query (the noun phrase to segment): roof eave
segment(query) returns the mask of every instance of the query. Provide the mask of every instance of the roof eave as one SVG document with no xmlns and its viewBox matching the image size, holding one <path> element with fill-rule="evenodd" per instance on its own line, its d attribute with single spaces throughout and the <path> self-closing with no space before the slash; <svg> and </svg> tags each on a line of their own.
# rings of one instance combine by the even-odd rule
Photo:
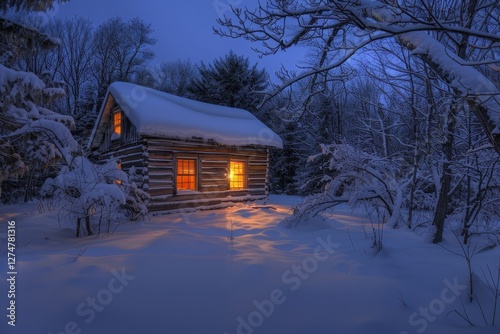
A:
<svg viewBox="0 0 500 334">
<path fill-rule="evenodd" d="M 103 120 L 103 116 L 106 109 L 108 105 L 112 104 L 114 100 L 108 89 L 103 100 L 104 101 L 101 105 L 100 111 L 99 111 L 98 115 L 88 142 L 87 149 L 89 151 L 98 147 L 103 137 L 99 138 L 98 133 L 100 129 L 104 128 L 104 132 L 105 130 L 106 124 L 102 124 Z"/>
</svg>

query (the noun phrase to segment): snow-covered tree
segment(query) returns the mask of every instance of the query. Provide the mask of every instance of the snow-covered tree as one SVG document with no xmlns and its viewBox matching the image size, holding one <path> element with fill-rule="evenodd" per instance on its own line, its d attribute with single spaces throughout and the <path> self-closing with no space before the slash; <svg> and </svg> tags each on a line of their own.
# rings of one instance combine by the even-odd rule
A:
<svg viewBox="0 0 500 334">
<path fill-rule="evenodd" d="M 21 56 L 28 60 L 30 52 L 42 48 L 56 47 L 59 41 L 41 33 L 37 30 L 5 19 L 0 19 L 0 40 L 4 43 L 0 45 L 0 191 L 5 181 L 17 179 L 29 173 L 25 194 L 32 188 L 32 180 L 37 179 L 40 183 L 47 178 L 47 174 L 33 174 L 48 169 L 57 176 L 47 179 L 43 187 L 43 195 L 56 199 L 65 216 L 76 221 L 77 235 L 84 220 L 88 235 L 93 234 L 92 220 L 96 214 L 100 216 L 98 227 L 100 233 L 101 221 L 108 222 L 108 233 L 111 220 L 117 213 L 124 212 L 127 218 L 135 220 L 147 214 L 147 201 L 148 195 L 138 188 L 134 181 L 121 171 L 113 161 L 101 166 L 93 164 L 83 156 L 83 151 L 73 137 L 69 129 L 75 125 L 72 117 L 59 114 L 48 109 L 52 102 L 64 95 L 64 90 L 52 82 L 52 76 L 46 74 L 39 77 L 35 74 L 8 67 L 13 65 Z M 35 5 L 31 1 L 29 6 Z"/>
<path fill-rule="evenodd" d="M 321 145 L 322 152 L 309 158 L 313 162 L 317 160 L 321 163 L 323 174 L 322 181 L 325 187 L 321 193 L 310 195 L 300 204 L 294 208 L 293 214 L 285 219 L 285 224 L 293 225 L 316 216 L 340 204 L 347 204 L 353 207 L 362 206 L 370 213 L 370 217 L 375 215 L 376 221 L 372 223 L 372 233 L 373 247 L 380 251 L 383 246 L 383 230 L 385 223 L 396 228 L 402 218 L 402 210 L 405 205 L 406 188 L 410 182 L 410 177 L 400 177 L 405 174 L 404 165 L 400 160 L 385 158 L 364 152 L 346 144 Z"/>
<path fill-rule="evenodd" d="M 399 44 L 411 50 L 413 54 L 431 66 L 469 106 L 470 110 L 478 117 L 492 146 L 500 153 L 500 136 L 497 136 L 499 119 L 498 89 L 488 78 L 472 67 L 491 64 L 494 69 L 500 41 L 500 36 L 495 32 L 499 29 L 498 20 L 499 4 L 495 1 L 450 1 L 445 11 L 450 15 L 445 19 L 441 19 L 442 6 L 440 1 L 424 1 L 418 4 L 411 1 L 396 2 L 389 0 L 376 1 L 340 0 L 318 1 L 314 0 L 280 1 L 273 0 L 261 5 L 256 9 L 233 8 L 233 14 L 237 19 L 229 17 L 219 20 L 222 27 L 216 31 L 223 36 L 241 37 L 262 43 L 261 53 L 268 54 L 299 45 L 320 45 L 324 52 L 315 63 L 324 65 L 320 67 L 315 66 L 308 71 L 298 76 L 296 80 L 338 67 L 359 51 L 374 41 L 395 37 Z M 461 59 L 457 48 L 437 40 L 429 32 L 442 32 L 459 45 L 464 43 L 480 54 L 482 59 L 472 62 Z"/>
<path fill-rule="evenodd" d="M 460 0 L 443 2 L 435 0 L 415 1 L 369 0 L 304 0 L 286 1 L 272 0 L 260 4 L 255 8 L 232 8 L 231 15 L 219 20 L 222 27 L 216 30 L 219 34 L 235 38 L 242 37 L 252 41 L 262 43 L 261 54 L 270 54 L 299 45 L 313 46 L 317 52 L 313 53 L 315 58 L 310 67 L 289 80 L 276 91 L 309 77 L 315 77 L 320 73 L 328 73 L 340 66 L 371 44 L 391 38 L 401 46 L 400 54 L 405 48 L 436 73 L 446 85 L 452 99 L 449 108 L 434 109 L 446 122 L 446 126 L 442 128 L 446 135 L 443 139 L 444 161 L 448 161 L 452 157 L 458 113 L 465 111 L 473 113 L 478 120 L 491 147 L 500 153 L 500 100 L 498 96 L 498 87 L 486 76 L 484 68 L 497 69 L 500 40 L 498 20 L 500 9 L 497 2 L 478 0 Z M 440 242 L 449 200 L 448 194 L 452 189 L 451 170 L 448 162 L 441 166 L 441 178 L 434 221 L 437 230 L 434 241 Z"/>
<path fill-rule="evenodd" d="M 270 154 L 269 173 L 270 191 L 275 193 L 295 195 L 300 193 L 303 180 L 301 173 L 303 167 L 307 159 L 311 152 L 309 143 L 310 135 L 302 124 L 298 116 L 300 115 L 300 105 L 302 104 L 300 90 L 280 94 L 260 108 L 259 113 L 259 119 L 267 125 L 280 136 L 283 141 L 283 149 L 271 149 Z"/>
<path fill-rule="evenodd" d="M 327 60 L 322 68 L 313 68 L 309 71 L 298 76 L 296 80 L 323 71 L 328 71 L 341 65 L 354 54 L 374 41 L 392 37 L 432 67 L 464 100 L 481 123 L 493 147 L 500 153 L 499 106 L 496 96 L 498 90 L 492 82 L 472 66 L 479 65 L 496 64 L 500 38 L 495 29 L 500 29 L 497 20 L 499 10 L 497 2 L 477 1 L 458 1 L 453 17 L 446 20 L 439 20 L 441 7 L 434 3 L 394 2 L 390 0 L 375 1 L 361 0 L 330 0 L 326 1 L 308 0 L 286 1 L 270 0 L 256 9 L 244 9 L 233 7 L 233 13 L 238 19 L 228 17 L 219 21 L 223 28 L 216 30 L 220 34 L 232 37 L 242 37 L 263 43 L 262 54 L 269 54 L 298 45 L 311 44 L 320 44 L 325 51 L 318 61 Z M 444 32 L 455 40 L 466 44 L 482 54 L 481 60 L 469 63 L 459 57 L 454 49 L 438 41 L 429 32 Z"/>
<path fill-rule="evenodd" d="M 75 124 L 72 118 L 51 111 L 48 107 L 52 102 L 64 96 L 64 90 L 53 83 L 50 77 L 45 76 L 41 78 L 33 73 L 26 72 L 11 68 L 17 58 L 39 48 L 51 48 L 56 47 L 58 41 L 38 31 L 2 18 L 0 22 L 0 37 L 5 44 L 0 45 L 0 119 L 0 146 L 1 150 L 0 159 L 1 166 L 0 189 L 5 181 L 17 179 L 29 170 L 28 165 L 33 171 L 38 168 L 43 169 L 53 164 L 58 155 L 53 148 L 50 143 L 46 142 L 46 134 L 41 132 L 30 132 L 22 136 L 11 134 L 21 128 L 29 125 L 33 122 L 46 121 L 58 122 L 63 126 L 71 127 Z M 30 189 L 27 183 L 25 190 Z M 14 185 L 13 190 L 20 185 Z"/>
<path fill-rule="evenodd" d="M 146 202 L 150 197 L 144 192 L 137 188 L 133 180 L 129 181 L 128 175 L 119 169 L 116 161 L 111 161 L 103 165 L 95 165 L 86 158 L 81 156 L 76 156 L 69 165 L 64 166 L 57 177 L 47 179 L 42 188 L 43 198 L 55 201 L 60 209 L 59 219 L 64 222 L 76 223 L 76 237 L 81 236 L 84 222 L 87 235 L 99 234 L 103 232 L 109 233 L 112 221 L 124 217 L 133 220 L 143 218 L 147 213 Z"/>
<path fill-rule="evenodd" d="M 324 191 L 318 195 L 313 195 L 301 205 L 297 209 L 292 220 L 299 218 L 303 215 L 315 215 L 330 207 L 345 203 L 355 206 L 362 203 L 371 205 L 376 208 L 384 208 L 387 221 L 391 226 L 397 226 L 401 217 L 401 212 L 404 202 L 404 190 L 408 184 L 408 180 L 397 176 L 404 171 L 399 161 L 380 157 L 360 151 L 349 145 L 343 144 L 332 144 L 330 145 L 322 145 L 322 153 L 310 157 L 311 162 L 319 158 L 323 163 L 323 180 L 325 184 Z"/>
</svg>

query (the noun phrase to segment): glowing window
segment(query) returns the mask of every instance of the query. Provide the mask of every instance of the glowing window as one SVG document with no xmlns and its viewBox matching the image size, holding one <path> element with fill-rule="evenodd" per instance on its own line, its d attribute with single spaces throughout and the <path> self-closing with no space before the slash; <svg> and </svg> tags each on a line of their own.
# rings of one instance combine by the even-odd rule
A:
<svg viewBox="0 0 500 334">
<path fill-rule="evenodd" d="M 196 190 L 196 159 L 177 159 L 177 175 L 176 180 L 177 186 L 177 190 Z"/>
<path fill-rule="evenodd" d="M 230 173 L 229 177 L 230 181 L 230 190 L 234 190 L 245 189 L 245 183 L 246 173 L 245 162 L 241 161 L 230 161 Z"/>
<path fill-rule="evenodd" d="M 121 162 L 117 162 L 117 166 L 119 170 L 122 170 L 122 166 Z M 123 184 L 122 183 L 122 181 L 120 180 L 115 180 L 115 183 L 119 185 Z"/>
<path fill-rule="evenodd" d="M 113 114 L 113 132 L 119 135 L 121 135 L 122 123 L 122 117 L 121 112 L 117 112 Z"/>
</svg>

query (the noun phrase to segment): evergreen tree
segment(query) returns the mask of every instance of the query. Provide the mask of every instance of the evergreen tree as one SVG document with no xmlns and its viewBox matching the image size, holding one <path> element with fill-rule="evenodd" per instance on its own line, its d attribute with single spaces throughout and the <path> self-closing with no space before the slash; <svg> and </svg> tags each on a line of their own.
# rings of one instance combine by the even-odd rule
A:
<svg viewBox="0 0 500 334">
<path fill-rule="evenodd" d="M 213 64 L 207 65 L 202 62 L 198 68 L 200 77 L 192 81 L 188 89 L 195 99 L 209 103 L 245 109 L 255 113 L 257 110 L 257 106 L 262 100 L 261 92 L 268 87 L 268 76 L 266 70 L 257 70 L 257 64 L 250 66 L 249 59 L 242 56 L 238 56 L 231 50 L 229 54 L 214 61 Z"/>
<path fill-rule="evenodd" d="M 9 9 L 14 9 L 17 11 L 46 11 L 52 8 L 55 3 L 62 3 L 70 1 L 68 0 L 5 0 L 0 3 L 0 10 L 5 11 Z"/>
<path fill-rule="evenodd" d="M 45 173 L 62 155 L 48 139 L 46 133 L 18 133 L 20 129 L 36 122 L 43 122 L 71 127 L 74 123 L 71 117 L 58 114 L 48 109 L 51 103 L 64 95 L 64 90 L 52 82 L 49 76 L 39 77 L 33 73 L 25 72 L 12 68 L 17 58 L 38 49 L 49 49 L 57 46 L 56 41 L 51 37 L 34 30 L 1 17 L 0 22 L 0 155 L 0 189 L 5 188 L 5 181 L 10 182 L 9 193 L 1 193 L 4 198 L 14 200 L 17 194 L 25 194 L 25 200 L 30 196 L 34 180 L 41 179 L 34 172 Z M 19 178 L 29 172 L 28 177 L 19 182 Z M 34 6 L 34 2 L 28 2 L 30 6 Z M 20 6 L 25 6 L 20 2 L 16 2 Z"/>
<path fill-rule="evenodd" d="M 298 173 L 299 167 L 303 165 L 305 161 L 305 156 L 302 150 L 303 146 L 297 139 L 297 137 L 303 136 L 296 122 L 289 122 L 283 125 L 282 129 L 278 130 L 283 141 L 283 150 L 274 149 L 270 150 L 270 191 L 274 193 L 283 193 L 289 195 L 296 195 L 299 191 L 301 184 L 300 180 L 298 178 Z"/>
</svg>

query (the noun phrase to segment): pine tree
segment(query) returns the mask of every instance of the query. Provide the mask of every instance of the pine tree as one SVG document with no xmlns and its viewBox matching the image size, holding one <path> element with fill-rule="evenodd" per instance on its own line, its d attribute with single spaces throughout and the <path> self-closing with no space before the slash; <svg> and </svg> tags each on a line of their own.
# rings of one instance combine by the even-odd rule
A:
<svg viewBox="0 0 500 334">
<path fill-rule="evenodd" d="M 298 171 L 300 166 L 304 164 L 304 155 L 301 151 L 302 147 L 296 140 L 298 136 L 303 136 L 296 122 L 289 122 L 283 125 L 282 129 L 278 129 L 278 132 L 283 141 L 283 149 L 278 150 L 273 148 L 270 152 L 270 191 L 274 193 L 282 193 L 290 195 L 294 195 L 298 194 L 301 183 L 298 177 Z"/>
<path fill-rule="evenodd" d="M 238 55 L 231 51 L 228 55 L 215 60 L 213 64 L 207 65 L 202 62 L 198 68 L 200 77 L 192 81 L 189 87 L 189 91 L 195 99 L 209 103 L 245 109 L 253 112 L 257 111 L 257 106 L 262 100 L 262 94 L 258 93 L 266 89 L 268 85 L 268 76 L 266 70 L 257 70 L 257 64 L 250 66 L 249 59 Z"/>
<path fill-rule="evenodd" d="M 13 9 L 17 11 L 46 11 L 53 8 L 54 3 L 62 3 L 70 1 L 68 0 L 5 0 L 0 3 L 0 10 L 5 11 L 9 9 Z"/>
<path fill-rule="evenodd" d="M 5 187 L 4 181 L 10 182 L 8 194 L 0 193 L 6 199 L 15 200 L 15 194 L 26 194 L 25 199 L 29 197 L 33 188 L 32 181 L 37 179 L 36 171 L 47 171 L 61 155 L 47 137 L 47 133 L 19 132 L 22 128 L 28 126 L 34 122 L 40 121 L 56 123 L 60 126 L 73 126 L 74 122 L 71 117 L 58 114 L 48 109 L 51 103 L 64 95 L 64 90 L 53 83 L 49 77 L 39 77 L 32 73 L 22 71 L 12 68 L 17 58 L 38 49 L 49 49 L 57 46 L 57 42 L 49 36 L 35 30 L 0 17 L 0 153 L 0 190 Z M 40 2 L 27 2 L 17 1 L 12 5 L 16 8 L 28 8 L 25 6 L 45 6 L 53 2 L 49 1 L 44 5 Z M 19 178 L 29 172 L 28 176 L 19 183 Z"/>
</svg>

